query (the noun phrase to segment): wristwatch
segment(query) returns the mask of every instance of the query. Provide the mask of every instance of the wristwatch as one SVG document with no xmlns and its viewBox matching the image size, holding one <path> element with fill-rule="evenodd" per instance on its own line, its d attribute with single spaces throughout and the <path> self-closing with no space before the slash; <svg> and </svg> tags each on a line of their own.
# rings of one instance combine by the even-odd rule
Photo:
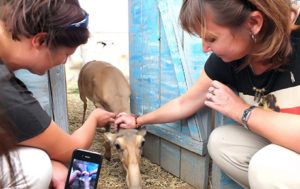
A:
<svg viewBox="0 0 300 189">
<path fill-rule="evenodd" d="M 254 108 L 256 108 L 256 106 L 251 106 L 245 110 L 244 111 L 241 118 L 242 125 L 247 129 L 249 130 L 247 123 L 249 118 L 250 118 L 251 113 Z"/>
</svg>

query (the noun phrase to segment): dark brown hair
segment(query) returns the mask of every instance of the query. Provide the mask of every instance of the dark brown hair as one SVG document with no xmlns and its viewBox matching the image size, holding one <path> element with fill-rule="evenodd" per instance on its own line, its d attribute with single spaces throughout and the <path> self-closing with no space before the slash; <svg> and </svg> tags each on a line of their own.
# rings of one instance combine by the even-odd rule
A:
<svg viewBox="0 0 300 189">
<path fill-rule="evenodd" d="M 20 40 L 20 36 L 31 37 L 42 32 L 47 33 L 47 37 L 46 42 L 49 47 L 53 48 L 61 46 L 68 47 L 76 47 L 87 42 L 89 36 L 89 32 L 87 26 L 79 27 L 69 27 L 73 24 L 81 21 L 88 17 L 87 13 L 80 7 L 78 0 L 1 0 L 0 9 L 0 19 L 3 21 L 8 32 L 10 32 L 14 40 Z"/>
<path fill-rule="evenodd" d="M 256 36 L 256 42 L 252 52 L 247 58 L 247 63 L 250 61 L 255 61 L 262 62 L 266 64 L 271 64 L 273 69 L 287 62 L 288 58 L 292 51 L 290 39 L 291 25 L 290 15 L 291 13 L 291 0 L 210 0 L 184 0 L 180 13 L 180 17 L 179 17 L 182 28 L 188 32 L 195 35 L 200 31 L 201 35 L 205 34 L 206 25 L 204 15 L 206 6 L 209 5 L 213 11 L 214 21 L 216 24 L 228 27 L 232 29 L 240 29 L 246 21 L 252 11 L 259 11 L 263 15 L 264 21 L 260 32 Z"/>
</svg>

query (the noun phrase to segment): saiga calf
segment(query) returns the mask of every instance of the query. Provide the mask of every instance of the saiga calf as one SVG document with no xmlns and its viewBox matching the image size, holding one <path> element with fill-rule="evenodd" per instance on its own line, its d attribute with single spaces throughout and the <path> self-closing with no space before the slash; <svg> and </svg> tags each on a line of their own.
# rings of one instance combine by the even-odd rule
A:
<svg viewBox="0 0 300 189">
<path fill-rule="evenodd" d="M 93 102 L 96 107 L 105 109 L 105 110 L 117 113 L 123 112 L 130 113 L 130 87 L 128 82 L 120 70 L 108 63 L 99 61 L 92 61 L 83 66 L 79 74 L 78 85 L 80 97 L 84 104 L 84 110 L 82 122 L 84 122 L 87 105 L 87 99 Z M 146 133 L 146 130 L 139 131 L 134 129 L 121 130 L 115 134 L 107 132 L 111 129 L 107 125 L 105 134 L 107 142 L 104 145 L 105 149 L 105 153 L 104 155 L 106 159 L 110 160 L 111 156 L 111 145 L 115 146 L 119 153 L 122 164 L 126 171 L 126 180 L 127 184 L 130 189 L 138 189 L 142 188 L 140 170 L 141 149 L 144 143 L 144 137 Z"/>
</svg>

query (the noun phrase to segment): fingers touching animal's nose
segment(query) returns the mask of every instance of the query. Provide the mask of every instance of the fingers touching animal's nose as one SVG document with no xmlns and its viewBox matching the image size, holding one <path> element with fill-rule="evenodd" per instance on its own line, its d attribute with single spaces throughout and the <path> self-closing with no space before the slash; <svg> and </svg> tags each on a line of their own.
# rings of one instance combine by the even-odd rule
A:
<svg viewBox="0 0 300 189">
<path fill-rule="evenodd" d="M 127 115 L 127 113 L 123 112 L 120 113 L 116 116 L 117 118 L 122 116 L 123 115 Z"/>
<path fill-rule="evenodd" d="M 124 117 L 120 116 L 122 117 L 117 117 L 115 120 L 115 124 L 117 124 L 117 125 L 121 123 L 124 123 L 126 121 Z"/>
<path fill-rule="evenodd" d="M 109 121 L 110 123 L 114 123 L 115 121 L 115 119 L 114 118 L 110 118 Z"/>
<path fill-rule="evenodd" d="M 121 128 L 125 128 L 126 129 L 130 127 L 128 125 L 124 123 L 121 123 L 117 125 L 119 126 L 117 127 Z"/>
</svg>

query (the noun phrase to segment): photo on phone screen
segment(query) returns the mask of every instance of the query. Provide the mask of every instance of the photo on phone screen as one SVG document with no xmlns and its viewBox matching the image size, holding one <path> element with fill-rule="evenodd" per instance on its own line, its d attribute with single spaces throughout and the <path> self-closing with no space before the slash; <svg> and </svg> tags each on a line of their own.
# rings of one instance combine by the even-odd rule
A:
<svg viewBox="0 0 300 189">
<path fill-rule="evenodd" d="M 69 168 L 68 176 L 66 182 L 65 189 L 96 189 L 100 173 L 100 171 L 102 163 L 102 155 L 98 153 L 90 151 L 82 150 L 78 149 L 73 152 L 73 156 Z"/>
</svg>

